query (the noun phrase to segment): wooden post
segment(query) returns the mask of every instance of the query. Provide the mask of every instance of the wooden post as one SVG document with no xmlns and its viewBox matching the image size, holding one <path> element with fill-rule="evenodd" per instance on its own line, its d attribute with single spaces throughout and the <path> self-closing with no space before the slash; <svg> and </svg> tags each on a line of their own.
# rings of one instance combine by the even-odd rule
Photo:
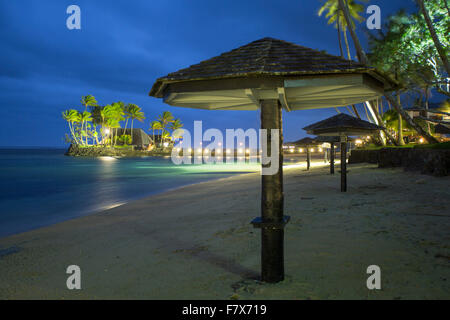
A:
<svg viewBox="0 0 450 320">
<path fill-rule="evenodd" d="M 340 149 L 341 147 L 341 192 L 346 192 L 347 190 L 347 178 L 346 159 L 347 140 L 345 136 L 341 136 Z"/>
<path fill-rule="evenodd" d="M 262 272 L 261 277 L 262 281 L 273 283 L 284 280 L 284 227 L 283 204 L 284 200 L 283 189 L 283 172 L 282 167 L 283 161 L 282 142 L 283 144 L 282 127 L 282 107 L 278 100 L 261 100 L 261 129 L 267 129 L 268 142 L 267 140 L 267 155 L 272 155 L 277 152 L 278 156 L 279 168 L 278 172 L 272 175 L 262 175 L 261 224 L 262 231 L 261 270 Z M 271 129 L 279 129 L 279 146 L 278 150 L 271 150 Z M 265 167 L 270 167 L 270 163 L 262 166 Z"/>
<path fill-rule="evenodd" d="M 309 147 L 307 144 L 306 148 L 307 152 L 307 170 L 311 169 L 310 168 L 310 162 L 311 160 Z"/>
<path fill-rule="evenodd" d="M 331 142 L 330 145 L 331 145 L 330 154 L 330 174 L 334 174 L 334 169 L 335 155 L 334 142 Z"/>
</svg>

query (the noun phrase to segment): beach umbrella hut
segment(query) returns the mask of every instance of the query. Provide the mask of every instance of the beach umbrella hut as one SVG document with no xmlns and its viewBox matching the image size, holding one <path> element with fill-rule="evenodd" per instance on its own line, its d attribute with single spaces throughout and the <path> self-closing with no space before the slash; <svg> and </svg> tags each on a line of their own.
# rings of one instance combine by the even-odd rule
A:
<svg viewBox="0 0 450 320">
<path fill-rule="evenodd" d="M 341 192 L 347 192 L 347 181 L 346 158 L 348 136 L 361 135 L 372 135 L 385 128 L 343 113 L 341 113 L 334 116 L 302 128 L 309 134 L 328 136 L 336 136 L 340 137 L 341 167 Z"/>
<path fill-rule="evenodd" d="M 283 249 L 284 227 L 289 218 L 283 215 L 282 150 L 282 110 L 288 111 L 349 105 L 375 99 L 383 94 L 385 89 L 389 89 L 393 84 L 376 70 L 365 65 L 295 44 L 271 38 L 264 38 L 178 71 L 170 73 L 156 80 L 151 89 L 149 96 L 162 98 L 165 103 L 173 106 L 214 110 L 260 110 L 262 129 L 267 129 L 268 139 L 272 138 L 271 129 L 279 129 L 277 150 L 271 150 L 271 143 L 263 146 L 263 153 L 270 154 L 275 151 L 280 169 L 276 173 L 262 176 L 261 205 L 261 216 L 253 221 L 253 225 L 262 229 L 261 243 L 261 279 L 267 282 L 277 282 L 284 279 L 284 266 Z M 263 168 L 271 164 L 263 164 Z"/>
<path fill-rule="evenodd" d="M 295 146 L 307 148 L 306 149 L 306 154 L 307 170 L 311 169 L 310 168 L 311 156 L 310 152 L 310 148 L 311 146 L 315 146 L 318 144 L 317 143 L 313 138 L 309 137 L 306 137 L 291 143 L 295 145 Z"/>
</svg>

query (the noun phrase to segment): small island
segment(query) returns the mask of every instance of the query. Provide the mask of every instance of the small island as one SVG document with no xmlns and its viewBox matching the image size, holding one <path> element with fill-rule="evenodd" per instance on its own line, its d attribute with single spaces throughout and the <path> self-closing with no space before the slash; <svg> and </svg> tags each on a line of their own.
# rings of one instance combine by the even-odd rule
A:
<svg viewBox="0 0 450 320">
<path fill-rule="evenodd" d="M 170 111 L 166 111 L 159 115 L 156 120 L 150 122 L 149 130 L 151 130 L 151 134 L 147 134 L 143 129 L 134 127 L 134 121 L 144 122 L 146 118 L 144 113 L 140 107 L 133 103 L 115 102 L 101 107 L 93 95 L 86 95 L 81 98 L 81 103 L 85 110 L 69 109 L 62 113 L 63 119 L 67 121 L 70 134 L 66 134 L 65 139 L 70 145 L 65 154 L 69 156 L 85 156 L 89 157 L 110 156 L 130 157 L 147 156 L 169 155 L 175 141 L 182 137 L 174 136 L 175 131 L 179 132 L 183 125 L 180 119 L 174 117 Z"/>
</svg>

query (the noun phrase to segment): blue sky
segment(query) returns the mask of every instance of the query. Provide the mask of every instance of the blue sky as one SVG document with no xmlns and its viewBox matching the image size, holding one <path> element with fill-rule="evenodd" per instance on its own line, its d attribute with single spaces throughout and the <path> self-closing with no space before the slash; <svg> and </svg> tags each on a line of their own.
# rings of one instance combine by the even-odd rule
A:
<svg viewBox="0 0 450 320">
<path fill-rule="evenodd" d="M 64 135 L 67 131 L 67 125 L 61 117 L 61 111 L 71 108 L 81 108 L 80 99 L 82 95 L 93 94 L 102 106 L 117 101 L 135 103 L 142 108 L 147 117 L 144 123 L 136 125 L 148 130 L 149 122 L 164 110 L 169 110 L 183 121 L 187 129 L 192 129 L 194 120 L 202 120 L 204 131 L 208 128 L 259 128 L 259 112 L 243 111 L 214 111 L 178 108 L 166 105 L 159 99 L 149 97 L 148 93 L 155 79 L 168 73 L 188 66 L 264 37 L 273 37 L 339 55 L 336 29 L 327 24 L 325 19 L 316 15 L 322 1 L 316 0 L 227 1 L 207 0 L 117 0 L 111 1 L 95 0 L 49 1 L 1 0 L 0 5 L 0 131 L 0 146 L 64 146 Z M 335 109 L 321 109 L 285 113 L 283 119 L 285 141 L 295 140 L 306 135 L 301 128 L 311 123 L 336 114 Z M 365 5 L 375 4 L 381 7 L 382 19 L 402 8 L 410 10 L 415 8 L 412 0 L 385 0 L 381 1 L 368 1 Z M 68 30 L 66 26 L 66 7 L 76 3 L 81 9 L 81 30 Z M 365 39 L 364 32 L 369 32 L 363 23 L 358 26 L 361 41 Z"/>
</svg>

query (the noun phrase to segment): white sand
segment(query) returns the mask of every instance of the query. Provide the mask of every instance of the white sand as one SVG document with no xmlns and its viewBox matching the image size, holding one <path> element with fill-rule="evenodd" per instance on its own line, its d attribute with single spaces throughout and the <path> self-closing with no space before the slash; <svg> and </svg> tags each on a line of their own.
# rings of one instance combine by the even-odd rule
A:
<svg viewBox="0 0 450 320">
<path fill-rule="evenodd" d="M 286 280 L 277 284 L 264 284 L 252 279 L 260 274 L 260 231 L 249 224 L 252 218 L 260 215 L 260 174 L 248 174 L 186 187 L 137 201 L 100 213 L 17 235 L 0 239 L 0 298 L 51 299 L 105 298 L 186 299 L 390 299 L 424 298 L 450 299 L 450 177 L 440 178 L 404 172 L 400 169 L 379 169 L 372 165 L 350 165 L 348 178 L 349 188 L 347 194 L 339 191 L 339 175 L 330 176 L 327 168 L 314 168 L 307 173 L 301 168 L 285 169 L 285 213 L 292 218 L 285 231 L 285 260 Z M 82 273 L 82 290 L 69 291 L 66 287 L 66 267 L 73 264 L 80 265 Z M 381 266 L 382 290 L 369 291 L 366 287 L 366 267 L 372 264 Z"/>
</svg>

